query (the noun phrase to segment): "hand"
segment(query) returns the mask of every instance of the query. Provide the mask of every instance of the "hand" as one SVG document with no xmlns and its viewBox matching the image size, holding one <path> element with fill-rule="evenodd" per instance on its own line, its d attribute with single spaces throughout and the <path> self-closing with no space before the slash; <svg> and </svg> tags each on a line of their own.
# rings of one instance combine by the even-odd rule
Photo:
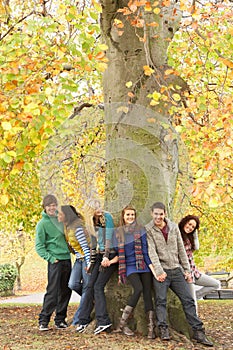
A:
<svg viewBox="0 0 233 350">
<path fill-rule="evenodd" d="M 110 265 L 110 260 L 106 257 L 104 257 L 101 263 L 101 266 L 105 267 L 109 267 Z"/>
<path fill-rule="evenodd" d="M 188 283 L 192 283 L 193 281 L 192 276 L 190 272 L 185 272 L 184 277 L 185 275 L 185 278 Z"/>
<path fill-rule="evenodd" d="M 159 275 L 156 277 L 159 282 L 164 282 L 167 276 L 168 275 L 164 272 L 163 274 Z"/>
<path fill-rule="evenodd" d="M 95 264 L 96 263 L 91 263 L 87 266 L 86 270 L 87 274 L 91 274 L 94 268 Z"/>
</svg>

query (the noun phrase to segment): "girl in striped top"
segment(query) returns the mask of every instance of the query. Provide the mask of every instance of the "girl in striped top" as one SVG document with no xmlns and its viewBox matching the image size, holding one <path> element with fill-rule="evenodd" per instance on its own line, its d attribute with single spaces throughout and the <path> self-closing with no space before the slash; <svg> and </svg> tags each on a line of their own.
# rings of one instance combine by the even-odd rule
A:
<svg viewBox="0 0 233 350">
<path fill-rule="evenodd" d="M 76 312 L 74 316 L 72 324 L 75 325 L 79 324 L 79 315 L 82 308 L 82 301 L 84 297 L 87 287 L 89 279 L 89 275 L 87 273 L 87 268 L 90 263 L 90 251 L 89 242 L 90 240 L 86 231 L 83 216 L 79 213 L 76 210 L 72 205 L 64 205 L 59 212 L 58 216 L 58 220 L 64 223 L 66 240 L 71 252 L 75 255 L 76 259 L 73 266 L 70 278 L 68 285 L 70 289 L 78 293 L 81 297 L 79 307 Z"/>
</svg>

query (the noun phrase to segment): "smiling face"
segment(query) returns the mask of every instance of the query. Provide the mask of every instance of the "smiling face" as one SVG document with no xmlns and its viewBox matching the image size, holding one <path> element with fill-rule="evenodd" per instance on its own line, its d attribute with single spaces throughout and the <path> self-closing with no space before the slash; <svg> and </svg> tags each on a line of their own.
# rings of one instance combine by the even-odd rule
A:
<svg viewBox="0 0 233 350">
<path fill-rule="evenodd" d="M 153 220 L 153 221 L 155 225 L 156 226 L 160 228 L 163 228 L 166 224 L 164 220 L 165 218 L 165 211 L 162 209 L 158 208 L 154 208 L 152 212 L 151 213 Z"/>
<path fill-rule="evenodd" d="M 97 199 L 94 203 L 94 216 L 98 217 L 103 215 L 103 210 L 101 206 L 101 204 Z"/>
<path fill-rule="evenodd" d="M 56 216 L 57 206 L 57 204 L 56 203 L 52 203 L 50 204 L 45 206 L 45 212 L 50 216 Z"/>
<path fill-rule="evenodd" d="M 187 234 L 193 233 L 193 232 L 196 228 L 197 224 L 195 220 L 193 219 L 189 220 L 184 226 L 184 232 Z"/>
<path fill-rule="evenodd" d="M 58 216 L 58 220 L 59 222 L 63 222 L 64 224 L 65 220 L 65 214 L 60 210 L 59 209 Z"/>
<path fill-rule="evenodd" d="M 129 225 L 133 223 L 134 222 L 136 218 L 136 214 L 134 210 L 130 209 L 126 209 L 124 212 L 124 216 L 123 217 L 124 223 L 125 225 Z"/>
</svg>

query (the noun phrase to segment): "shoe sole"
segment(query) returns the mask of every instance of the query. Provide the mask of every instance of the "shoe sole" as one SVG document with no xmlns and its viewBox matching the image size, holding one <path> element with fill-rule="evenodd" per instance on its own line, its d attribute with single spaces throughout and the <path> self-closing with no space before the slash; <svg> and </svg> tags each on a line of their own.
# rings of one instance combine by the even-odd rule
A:
<svg viewBox="0 0 233 350">
<path fill-rule="evenodd" d="M 109 329 L 112 325 L 111 323 L 110 325 L 108 325 L 104 327 L 97 331 L 94 331 L 94 335 L 96 335 L 104 331 Z"/>
<path fill-rule="evenodd" d="M 69 327 L 64 327 L 60 328 L 56 326 L 54 327 L 58 330 L 65 330 Z"/>
<path fill-rule="evenodd" d="M 192 342 L 198 345 L 199 344 L 209 347 L 213 347 L 214 345 L 215 344 L 211 344 L 213 345 L 205 343 L 199 341 L 195 339 L 192 339 Z"/>
</svg>

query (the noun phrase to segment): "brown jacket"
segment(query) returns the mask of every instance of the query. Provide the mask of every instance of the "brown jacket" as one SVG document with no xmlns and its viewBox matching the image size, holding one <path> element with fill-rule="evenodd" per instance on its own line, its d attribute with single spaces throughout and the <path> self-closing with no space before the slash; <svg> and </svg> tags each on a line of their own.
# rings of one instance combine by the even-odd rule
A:
<svg viewBox="0 0 233 350">
<path fill-rule="evenodd" d="M 164 269 L 174 269 L 178 267 L 182 267 L 185 272 L 190 272 L 190 268 L 188 260 L 181 235 L 177 224 L 167 219 L 165 219 L 168 226 L 168 236 L 167 243 L 163 235 L 163 234 L 159 228 L 155 226 L 153 220 L 148 223 L 145 227 L 147 232 L 148 250 L 149 256 L 151 260 L 155 270 L 157 276 L 162 274 L 165 272 Z"/>
</svg>

